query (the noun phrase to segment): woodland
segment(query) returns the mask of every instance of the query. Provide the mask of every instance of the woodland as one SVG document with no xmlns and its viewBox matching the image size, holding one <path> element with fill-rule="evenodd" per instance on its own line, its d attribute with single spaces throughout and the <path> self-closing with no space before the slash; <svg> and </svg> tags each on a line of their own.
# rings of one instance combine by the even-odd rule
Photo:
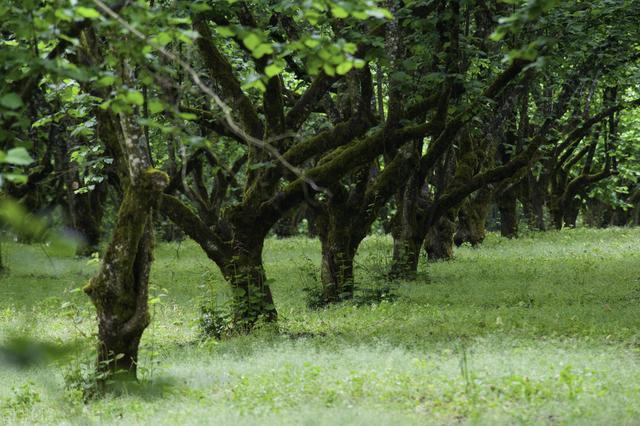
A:
<svg viewBox="0 0 640 426">
<path fill-rule="evenodd" d="M 640 310 L 640 0 L 0 0 L 0 413 L 9 424 L 611 424 L 640 422 Z"/>
</svg>

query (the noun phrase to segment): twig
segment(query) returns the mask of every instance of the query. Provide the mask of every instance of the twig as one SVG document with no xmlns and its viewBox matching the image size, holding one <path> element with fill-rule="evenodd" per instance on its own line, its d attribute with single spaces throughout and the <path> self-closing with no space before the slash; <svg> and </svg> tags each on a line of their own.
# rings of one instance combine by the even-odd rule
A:
<svg viewBox="0 0 640 426">
<path fill-rule="evenodd" d="M 303 180 L 316 191 L 321 191 L 325 190 L 314 183 L 313 181 L 305 176 L 304 172 L 286 160 L 283 156 L 270 142 L 283 139 L 293 136 L 290 134 L 285 134 L 268 139 L 267 141 L 258 139 L 250 135 L 233 120 L 232 113 L 232 109 L 211 89 L 202 82 L 197 73 L 190 65 L 177 56 L 170 52 L 160 45 L 152 41 L 144 34 L 132 26 L 123 18 L 101 0 L 93 0 L 94 4 L 106 14 L 114 19 L 135 36 L 160 53 L 161 55 L 177 64 L 188 73 L 192 80 L 204 93 L 208 95 L 223 112 L 226 121 L 230 128 L 247 142 L 265 150 L 278 160 L 282 164 L 299 178 Z"/>
</svg>

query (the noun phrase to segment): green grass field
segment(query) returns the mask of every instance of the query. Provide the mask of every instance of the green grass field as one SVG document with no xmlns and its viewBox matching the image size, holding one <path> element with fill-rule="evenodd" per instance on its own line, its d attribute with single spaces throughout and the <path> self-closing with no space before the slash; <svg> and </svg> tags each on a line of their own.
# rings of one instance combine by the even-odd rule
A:
<svg viewBox="0 0 640 426">
<path fill-rule="evenodd" d="M 143 339 L 140 366 L 140 385 L 84 404 L 81 391 L 68 385 L 69 377 L 90 374 L 95 323 L 89 299 L 79 290 L 96 269 L 95 261 L 54 256 L 41 246 L 4 245 L 10 273 L 0 278 L 0 338 L 4 343 L 5 362 L 0 365 L 0 424 L 293 424 L 297 425 L 380 424 L 640 424 L 640 229 L 576 230 L 528 235 L 514 242 L 491 235 L 480 249 L 459 248 L 453 262 L 422 265 L 418 281 L 398 284 L 396 301 L 363 306 L 345 304 L 322 310 L 307 310 L 303 288 L 312 284 L 319 259 L 319 243 L 307 239 L 269 240 L 264 255 L 281 320 L 276 328 L 263 328 L 252 334 L 219 341 L 200 339 L 198 328 L 199 306 L 208 297 L 224 300 L 226 288 L 216 268 L 192 242 L 159 245 L 153 269 L 152 322 Z M 359 284 L 367 288 L 382 284 L 391 242 L 386 237 L 367 238 L 357 260 Z M 15 351 L 26 357 L 23 369 L 6 362 Z M 54 344 L 64 349 L 64 356 L 47 361 L 48 348 Z"/>
</svg>

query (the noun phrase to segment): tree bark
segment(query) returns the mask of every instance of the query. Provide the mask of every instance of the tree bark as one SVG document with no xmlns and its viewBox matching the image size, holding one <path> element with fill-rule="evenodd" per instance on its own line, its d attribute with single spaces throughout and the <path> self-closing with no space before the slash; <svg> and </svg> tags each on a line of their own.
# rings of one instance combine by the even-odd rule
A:
<svg viewBox="0 0 640 426">
<path fill-rule="evenodd" d="M 67 188 L 67 211 L 70 228 L 77 233 L 81 240 L 76 253 L 81 256 L 86 256 L 98 251 L 101 239 L 101 226 L 104 209 L 104 205 L 106 194 L 106 184 L 98 184 L 92 191 L 81 194 L 75 194 L 72 188 Z"/>
<path fill-rule="evenodd" d="M 451 212 L 439 218 L 437 222 L 432 226 L 430 226 L 424 242 L 424 246 L 428 259 L 432 261 L 449 260 L 453 258 L 453 251 L 455 227 L 454 215 Z"/>
<path fill-rule="evenodd" d="M 359 245 L 367 232 L 360 232 L 361 225 L 354 223 L 355 216 L 350 216 L 340 209 L 328 208 L 317 216 L 318 228 L 322 252 L 321 269 L 321 281 L 323 288 L 324 299 L 328 304 L 352 298 L 355 286 L 354 277 L 354 259 Z"/>
<path fill-rule="evenodd" d="M 303 217 L 304 213 L 304 205 L 301 205 L 285 214 L 274 226 L 273 229 L 274 234 L 279 238 L 288 238 L 299 234 L 298 227 Z"/>
<path fill-rule="evenodd" d="M 480 190 L 466 202 L 463 205 L 459 212 L 457 229 L 454 238 L 454 242 L 458 247 L 464 243 L 470 243 L 473 247 L 482 243 L 486 235 L 486 228 L 485 230 L 486 221 L 491 205 L 491 191 L 485 188 Z"/>
<path fill-rule="evenodd" d="M 126 188 L 113 235 L 108 247 L 98 274 L 92 278 L 84 289 L 91 299 L 97 311 L 98 327 L 98 371 L 112 375 L 118 373 L 119 378 L 136 379 L 139 341 L 149 322 L 149 318 L 147 302 L 149 274 L 152 257 L 153 235 L 152 230 L 152 210 L 168 180 L 166 174 L 154 169 L 148 169 Z"/>
<path fill-rule="evenodd" d="M 393 251 L 390 273 L 390 278 L 397 279 L 411 280 L 416 279 L 421 247 L 426 233 L 426 218 L 419 205 L 421 184 L 415 173 L 408 181 L 405 187 L 396 195 L 398 207 L 392 223 Z"/>
<path fill-rule="evenodd" d="M 271 226 L 261 221 L 259 211 L 245 206 L 240 206 L 227 210 L 227 216 L 219 220 L 216 225 L 210 226 L 175 196 L 163 194 L 161 208 L 163 213 L 190 237 L 197 242 L 209 258 L 218 266 L 233 292 L 234 306 L 234 319 L 239 327 L 248 330 L 261 319 L 267 321 L 277 321 L 277 313 L 264 270 L 262 254 L 264 241 Z"/>
<path fill-rule="evenodd" d="M 580 208 L 580 204 L 581 204 L 579 200 L 575 198 L 567 201 L 564 210 L 563 214 L 564 226 L 571 228 L 575 228 L 577 223 L 577 218 L 579 214 Z"/>
<path fill-rule="evenodd" d="M 277 313 L 264 268 L 262 256 L 263 243 L 264 239 L 247 243 L 236 240 L 233 245 L 233 249 L 224 264 L 220 265 L 222 273 L 232 289 L 234 301 L 234 322 L 245 331 L 249 331 L 259 321 L 273 322 L 277 320 Z"/>
<path fill-rule="evenodd" d="M 545 176 L 540 176 L 537 180 L 530 171 L 521 182 L 519 198 L 523 207 L 523 213 L 527 219 L 528 227 L 533 230 L 544 231 L 546 228 L 544 217 L 545 194 L 546 180 Z"/>
<path fill-rule="evenodd" d="M 501 235 L 507 238 L 516 238 L 518 231 L 517 204 L 517 196 L 515 188 L 510 188 L 498 195 L 496 198 L 497 205 L 500 213 Z"/>
</svg>

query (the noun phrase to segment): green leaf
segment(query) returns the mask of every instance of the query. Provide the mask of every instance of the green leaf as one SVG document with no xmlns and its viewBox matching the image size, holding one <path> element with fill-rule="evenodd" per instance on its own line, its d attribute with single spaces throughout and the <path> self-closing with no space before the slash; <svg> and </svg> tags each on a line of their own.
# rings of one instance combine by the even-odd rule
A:
<svg viewBox="0 0 640 426">
<path fill-rule="evenodd" d="M 185 120 L 192 121 L 197 119 L 198 117 L 196 114 L 184 112 L 182 112 L 178 114 L 179 117 Z"/>
<path fill-rule="evenodd" d="M 0 98 L 0 105 L 8 109 L 16 110 L 24 105 L 22 100 L 18 94 L 14 93 L 8 93 Z"/>
<path fill-rule="evenodd" d="M 12 173 L 2 173 L 1 177 L 13 183 L 18 184 L 23 184 L 27 183 L 28 179 L 26 175 L 22 174 Z"/>
<path fill-rule="evenodd" d="M 310 48 L 313 48 L 319 45 L 320 43 L 320 41 L 316 39 L 311 38 L 307 38 L 304 42 L 305 45 Z"/>
<path fill-rule="evenodd" d="M 336 72 L 340 75 L 344 75 L 348 73 L 352 68 L 353 67 L 353 63 L 349 61 L 339 64 L 336 68 Z"/>
<path fill-rule="evenodd" d="M 349 14 L 343 7 L 336 5 L 331 9 L 333 16 L 339 19 L 348 18 Z"/>
<path fill-rule="evenodd" d="M 231 37 L 235 35 L 235 34 L 229 27 L 225 26 L 217 26 L 215 29 L 215 30 L 220 36 L 225 37 Z"/>
<path fill-rule="evenodd" d="M 279 64 L 275 63 L 273 63 L 265 67 L 265 75 L 270 78 L 274 76 L 279 74 L 284 68 Z"/>
<path fill-rule="evenodd" d="M 354 54 L 357 52 L 357 45 L 354 43 L 353 43 L 347 42 L 349 43 L 345 43 L 343 47 L 343 51 L 353 55 Z"/>
<path fill-rule="evenodd" d="M 323 67 L 325 73 L 329 76 L 335 76 L 335 71 L 334 67 L 328 64 L 324 64 Z"/>
<path fill-rule="evenodd" d="M 366 64 L 366 62 L 364 60 L 360 59 L 355 59 L 353 62 L 354 66 L 356 69 L 360 69 L 364 67 Z"/>
<path fill-rule="evenodd" d="M 22 147 L 16 147 L 18 148 L 13 148 L 9 150 L 3 160 L 3 162 L 15 165 L 28 165 L 34 162 L 26 149 Z"/>
<path fill-rule="evenodd" d="M 136 90 L 129 90 L 126 95 L 125 98 L 128 103 L 138 105 L 138 106 L 143 105 L 144 101 L 144 97 L 141 92 L 140 92 Z"/>
<path fill-rule="evenodd" d="M 164 104 L 160 101 L 156 99 L 149 101 L 148 105 L 149 111 L 153 114 L 155 114 L 161 112 L 165 109 Z"/>
<path fill-rule="evenodd" d="M 369 16 L 380 19 L 389 19 L 389 20 L 393 19 L 393 17 L 391 13 L 386 9 L 382 8 L 374 8 L 367 10 L 365 13 Z"/>
<path fill-rule="evenodd" d="M 112 75 L 106 75 L 97 80 L 96 84 L 100 87 L 106 87 L 111 85 L 116 82 L 116 77 Z"/>
<path fill-rule="evenodd" d="M 250 50 L 252 51 L 257 47 L 260 45 L 261 41 L 260 37 L 253 33 L 249 33 L 248 35 L 243 38 L 243 42 L 246 47 Z"/>
<path fill-rule="evenodd" d="M 82 17 L 90 19 L 95 19 L 100 17 L 101 16 L 99 12 L 95 9 L 81 6 L 77 6 L 75 9 L 76 14 Z"/>
<path fill-rule="evenodd" d="M 209 4 L 201 3 L 195 3 L 190 6 L 193 11 L 196 12 L 205 12 L 211 10 L 211 6 L 207 5 Z"/>
<path fill-rule="evenodd" d="M 172 42 L 173 38 L 172 37 L 169 33 L 165 32 L 161 32 L 154 37 L 154 41 L 158 44 L 162 46 L 164 46 Z"/>
<path fill-rule="evenodd" d="M 267 54 L 271 54 L 273 53 L 273 49 L 271 45 L 266 43 L 261 43 L 261 44 L 256 47 L 256 48 L 252 50 L 252 55 L 256 58 L 260 58 Z"/>
</svg>

